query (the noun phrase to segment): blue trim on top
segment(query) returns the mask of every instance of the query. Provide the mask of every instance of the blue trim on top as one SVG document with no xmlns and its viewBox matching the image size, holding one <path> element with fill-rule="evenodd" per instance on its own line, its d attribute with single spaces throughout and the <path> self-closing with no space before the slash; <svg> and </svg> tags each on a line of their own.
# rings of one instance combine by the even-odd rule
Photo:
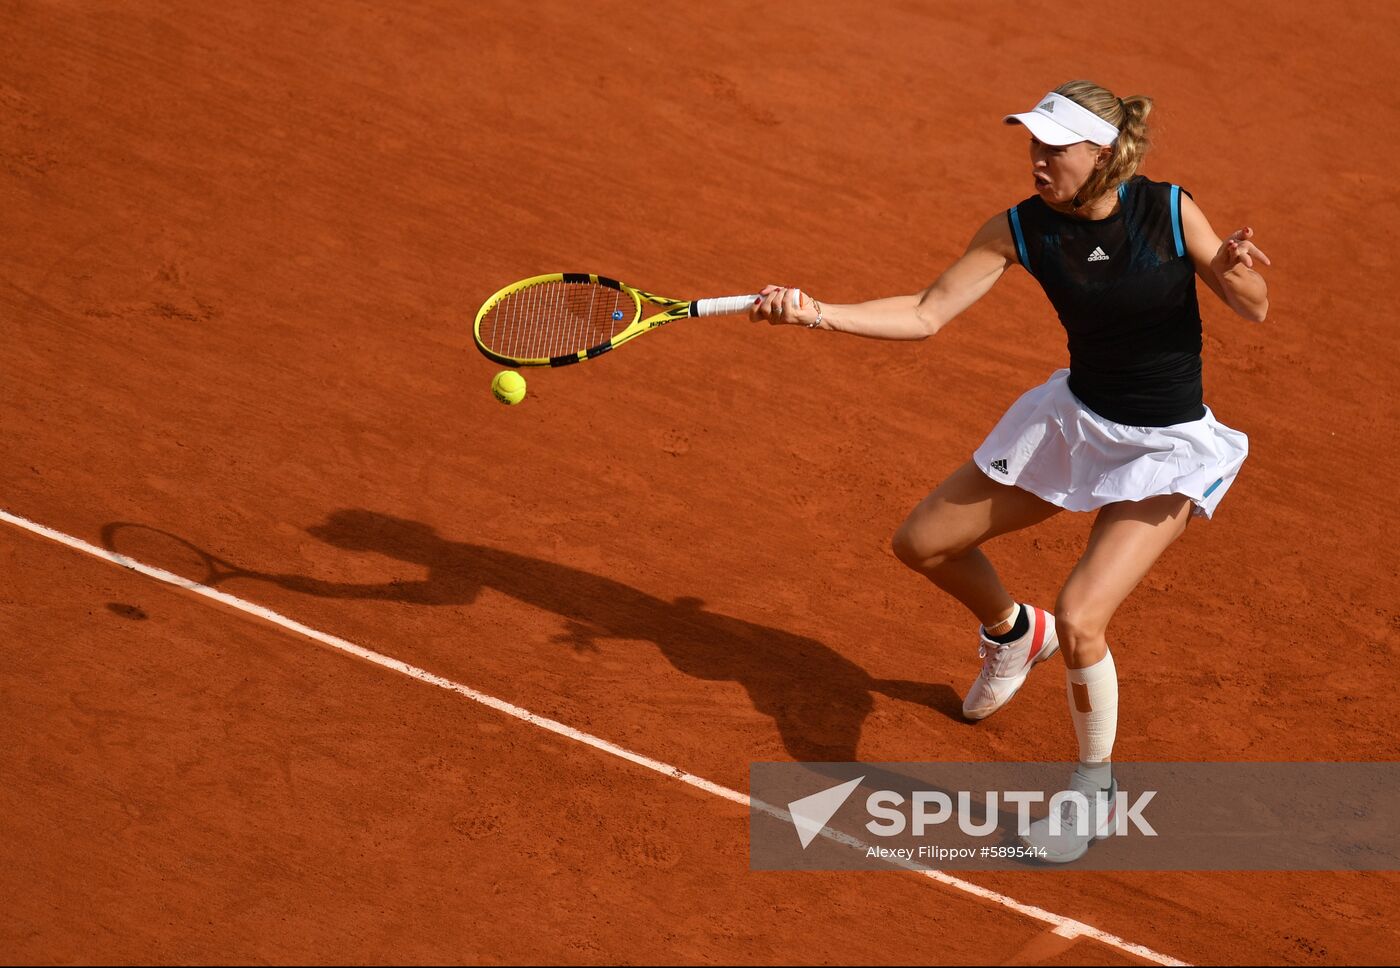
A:
<svg viewBox="0 0 1400 968">
<path fill-rule="evenodd" d="M 1127 182 L 1122 182 L 1118 187 L 1117 191 L 1120 202 L 1125 202 L 1126 198 Z"/>
<path fill-rule="evenodd" d="M 1219 486 L 1223 482 L 1223 478 L 1220 478 L 1209 487 L 1203 494 L 1203 499 L 1209 497 Z"/>
<path fill-rule="evenodd" d="M 1180 201 L 1181 187 L 1174 184 L 1171 187 L 1170 200 L 1171 218 L 1177 258 L 1183 257 L 1185 253 L 1181 218 Z"/>
<path fill-rule="evenodd" d="M 1014 207 L 1009 210 L 1009 217 L 1017 248 L 1019 259 L 1023 267 L 1030 271 L 1029 260 L 1019 219 L 1018 207 Z"/>
</svg>

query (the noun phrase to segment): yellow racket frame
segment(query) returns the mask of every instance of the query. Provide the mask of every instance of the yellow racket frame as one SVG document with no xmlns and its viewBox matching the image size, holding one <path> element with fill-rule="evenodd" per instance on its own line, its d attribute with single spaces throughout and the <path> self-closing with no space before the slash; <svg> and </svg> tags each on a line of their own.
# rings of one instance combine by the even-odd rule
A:
<svg viewBox="0 0 1400 968">
<path fill-rule="evenodd" d="M 485 302 L 476 315 L 473 330 L 474 341 L 482 354 L 494 361 L 504 365 L 520 367 L 561 366 L 577 363 L 603 354 L 645 333 L 678 319 L 692 317 L 693 302 L 668 298 L 641 290 L 605 276 L 581 273 L 556 273 L 535 276 L 516 282 L 497 291 Z M 586 283 L 597 284 L 620 291 L 632 297 L 634 305 L 634 316 L 631 323 L 605 343 L 574 353 L 554 357 L 520 358 L 506 356 L 489 349 L 482 340 L 480 329 L 483 319 L 503 298 L 536 285 L 549 282 Z M 643 302 L 660 307 L 663 311 L 642 320 Z"/>
</svg>

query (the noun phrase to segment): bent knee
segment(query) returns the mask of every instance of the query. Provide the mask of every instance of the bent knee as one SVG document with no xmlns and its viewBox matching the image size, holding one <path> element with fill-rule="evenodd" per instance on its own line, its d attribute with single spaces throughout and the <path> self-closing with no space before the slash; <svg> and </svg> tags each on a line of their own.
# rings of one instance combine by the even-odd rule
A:
<svg viewBox="0 0 1400 968">
<path fill-rule="evenodd" d="M 891 542 L 892 551 L 901 562 L 913 569 L 923 571 L 936 567 L 968 550 L 949 542 L 940 540 L 936 532 L 931 535 L 924 529 L 914 529 L 907 520 L 895 533 Z"/>
<path fill-rule="evenodd" d="M 1106 636 L 1107 619 L 1099 615 L 1090 607 L 1061 600 L 1056 606 L 1054 614 L 1056 635 L 1063 644 L 1072 647 L 1074 643 L 1096 641 Z"/>
</svg>

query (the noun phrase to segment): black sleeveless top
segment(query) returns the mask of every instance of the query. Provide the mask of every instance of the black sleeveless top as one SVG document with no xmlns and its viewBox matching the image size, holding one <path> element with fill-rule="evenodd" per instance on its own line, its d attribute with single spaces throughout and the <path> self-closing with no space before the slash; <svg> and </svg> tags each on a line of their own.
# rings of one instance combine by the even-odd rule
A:
<svg viewBox="0 0 1400 968">
<path fill-rule="evenodd" d="M 1057 212 L 1034 195 L 1007 212 L 1020 263 L 1041 283 L 1067 332 L 1070 361 L 1069 388 L 1082 403 L 1107 420 L 1130 425 L 1156 427 L 1196 420 L 1204 416 L 1201 365 L 1202 333 L 1193 264 L 1185 248 L 1181 219 L 1181 187 L 1136 176 L 1119 187 L 1120 207 L 1116 213 L 1099 221 L 1077 219 Z"/>
</svg>

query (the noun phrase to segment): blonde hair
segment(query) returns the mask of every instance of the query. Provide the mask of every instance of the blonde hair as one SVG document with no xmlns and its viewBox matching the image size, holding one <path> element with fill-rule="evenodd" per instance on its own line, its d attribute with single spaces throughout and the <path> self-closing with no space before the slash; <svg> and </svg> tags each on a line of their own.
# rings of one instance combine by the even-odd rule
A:
<svg viewBox="0 0 1400 968">
<path fill-rule="evenodd" d="M 1120 99 L 1104 88 L 1088 80 L 1074 80 L 1061 85 L 1053 91 L 1084 107 L 1119 129 L 1119 135 L 1112 146 L 1113 152 L 1104 168 L 1094 170 L 1072 201 L 1075 209 L 1115 189 L 1135 175 L 1150 147 L 1147 119 L 1153 105 L 1151 97 L 1136 95 Z"/>
</svg>

